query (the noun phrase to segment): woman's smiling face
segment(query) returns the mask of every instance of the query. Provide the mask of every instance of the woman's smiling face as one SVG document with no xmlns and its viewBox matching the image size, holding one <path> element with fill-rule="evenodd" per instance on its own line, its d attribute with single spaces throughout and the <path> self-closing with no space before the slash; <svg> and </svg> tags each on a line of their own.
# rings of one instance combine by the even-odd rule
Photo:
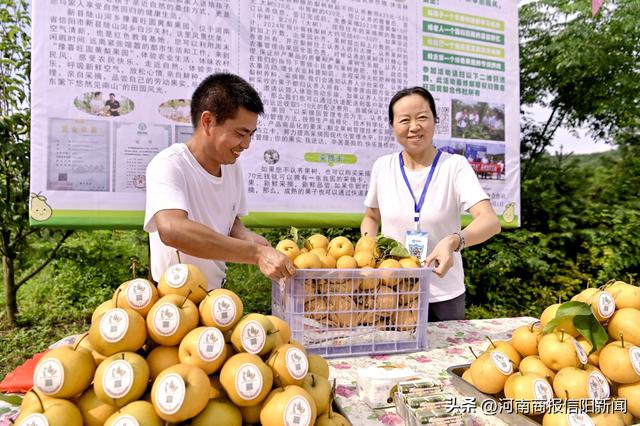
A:
<svg viewBox="0 0 640 426">
<path fill-rule="evenodd" d="M 415 154 L 420 153 L 431 148 L 433 137 L 435 130 L 435 121 L 433 111 L 431 111 L 429 104 L 425 98 L 418 94 L 412 94 L 399 99 L 393 106 L 393 120 L 392 127 L 395 138 L 408 154 Z"/>
</svg>

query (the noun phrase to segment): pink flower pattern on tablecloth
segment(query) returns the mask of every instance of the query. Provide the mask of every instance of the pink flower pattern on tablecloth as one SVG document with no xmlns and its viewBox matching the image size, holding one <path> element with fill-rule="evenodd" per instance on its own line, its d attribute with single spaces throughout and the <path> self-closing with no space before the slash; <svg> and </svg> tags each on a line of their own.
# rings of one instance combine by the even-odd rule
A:
<svg viewBox="0 0 640 426">
<path fill-rule="evenodd" d="M 404 419 L 398 415 L 394 413 L 386 413 L 378 417 L 378 421 L 384 425 L 387 426 L 405 425 Z"/>
<path fill-rule="evenodd" d="M 356 388 L 355 386 L 351 386 L 337 385 L 336 388 L 336 395 L 341 396 L 347 398 L 349 398 L 355 395 L 356 395 Z"/>
</svg>

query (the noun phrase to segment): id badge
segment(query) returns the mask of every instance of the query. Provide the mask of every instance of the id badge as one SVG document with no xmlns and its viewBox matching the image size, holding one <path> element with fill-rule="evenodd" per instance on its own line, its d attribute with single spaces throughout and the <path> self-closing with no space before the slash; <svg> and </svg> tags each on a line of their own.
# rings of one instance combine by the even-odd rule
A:
<svg viewBox="0 0 640 426">
<path fill-rule="evenodd" d="M 428 243 L 428 232 L 423 231 L 411 230 L 407 230 L 405 236 L 405 246 L 409 252 L 411 256 L 415 256 L 422 264 L 426 260 Z"/>
</svg>

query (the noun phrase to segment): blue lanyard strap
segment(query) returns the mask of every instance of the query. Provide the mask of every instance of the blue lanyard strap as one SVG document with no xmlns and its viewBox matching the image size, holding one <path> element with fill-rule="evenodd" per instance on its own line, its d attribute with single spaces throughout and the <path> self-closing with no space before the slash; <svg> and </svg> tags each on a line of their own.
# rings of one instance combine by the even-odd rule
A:
<svg viewBox="0 0 640 426">
<path fill-rule="evenodd" d="M 430 185 L 437 164 L 441 154 L 441 151 L 437 150 L 436 154 L 420 197 L 419 201 L 416 201 L 416 199 L 406 174 L 405 170 L 405 166 L 403 156 L 401 151 L 399 159 L 400 161 L 400 166 L 401 172 L 407 187 L 414 201 L 414 222 L 419 223 L 420 214 L 425 198 L 427 190 Z"/>
</svg>

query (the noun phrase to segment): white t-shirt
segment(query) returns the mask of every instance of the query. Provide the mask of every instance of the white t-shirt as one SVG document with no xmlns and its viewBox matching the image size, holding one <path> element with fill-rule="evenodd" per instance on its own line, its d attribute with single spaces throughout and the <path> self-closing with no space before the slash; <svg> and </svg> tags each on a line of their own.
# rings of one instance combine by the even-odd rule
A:
<svg viewBox="0 0 640 426">
<path fill-rule="evenodd" d="M 461 229 L 460 213 L 468 210 L 478 202 L 489 198 L 481 186 L 475 173 L 465 158 L 459 155 L 442 152 L 426 194 L 420 217 L 420 229 L 429 233 L 427 252 L 430 253 L 441 239 Z M 373 166 L 369 188 L 364 204 L 368 207 L 380 209 L 381 219 L 381 233 L 404 244 L 406 230 L 414 230 L 414 201 L 407 187 L 401 172 L 398 152 L 377 158 Z M 442 279 L 433 274 L 430 289 L 430 303 L 451 300 L 464 292 L 464 272 L 460 253 L 454 252 L 454 265 Z M 419 199 L 430 168 L 416 171 L 405 170 L 417 200 Z M 416 185 L 418 178 L 422 182 Z"/>
<path fill-rule="evenodd" d="M 202 224 L 223 235 L 229 235 L 236 217 L 247 214 L 245 193 L 242 172 L 238 163 L 222 166 L 221 178 L 211 175 L 200 165 L 185 144 L 174 144 L 157 154 L 148 165 L 146 172 L 146 206 L 144 228 L 150 235 L 152 278 L 157 281 L 168 267 L 178 262 L 175 249 L 163 244 L 159 237 L 154 216 L 159 210 L 176 209 L 186 211 L 189 219 Z M 207 278 L 209 289 L 218 288 L 226 272 L 225 262 L 199 258 L 180 253 L 180 262 L 193 264 L 200 268 Z"/>
</svg>

